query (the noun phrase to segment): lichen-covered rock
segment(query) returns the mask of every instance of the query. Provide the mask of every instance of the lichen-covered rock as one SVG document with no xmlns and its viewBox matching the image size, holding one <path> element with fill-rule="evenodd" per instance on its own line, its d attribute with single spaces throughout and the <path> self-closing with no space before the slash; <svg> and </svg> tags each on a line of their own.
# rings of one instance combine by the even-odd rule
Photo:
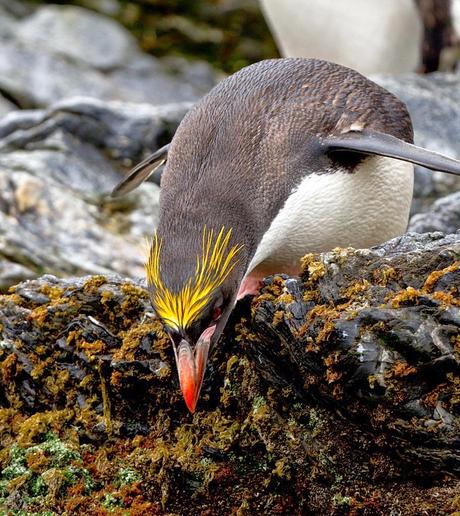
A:
<svg viewBox="0 0 460 516">
<path fill-rule="evenodd" d="M 339 250 L 327 254 L 305 256 L 302 278 L 268 277 L 259 296 L 238 303 L 222 340 L 212 354 L 198 410 L 193 416 L 187 413 L 179 392 L 172 350 L 159 322 L 151 317 L 147 293 L 141 284 L 109 275 L 62 280 L 49 276 L 20 284 L 0 298 L 1 345 L 0 350 L 0 495 L 5 510 L 52 511 L 56 514 L 104 514 L 110 511 L 127 511 L 131 514 L 281 514 L 444 514 L 460 510 L 460 347 L 460 234 L 408 235 L 367 251 Z"/>
<path fill-rule="evenodd" d="M 460 474 L 460 296 L 460 233 L 443 238 L 440 233 L 429 235 L 406 235 L 379 248 L 361 251 L 338 250 L 324 255 L 320 261 L 312 255 L 304 257 L 304 275 L 302 280 L 271 278 L 257 301 L 254 321 L 258 332 L 268 336 L 260 341 L 271 348 L 266 354 L 257 347 L 261 370 L 280 377 L 289 370 L 286 379 L 301 378 L 298 388 L 323 402 L 336 405 L 339 411 L 346 407 L 347 416 L 374 431 L 383 431 L 394 437 L 399 454 L 410 456 L 414 466 L 425 461 L 433 468 L 448 469 Z M 275 353 L 276 360 L 269 364 L 274 339 L 289 349 L 286 362 Z M 401 446 L 402 441 L 409 441 L 412 446 Z"/>
<path fill-rule="evenodd" d="M 438 231 L 448 234 L 453 233 L 460 229 L 460 191 L 454 193 L 438 199 L 426 212 L 417 214 L 412 217 L 410 221 L 408 230 L 419 233 Z"/>
</svg>

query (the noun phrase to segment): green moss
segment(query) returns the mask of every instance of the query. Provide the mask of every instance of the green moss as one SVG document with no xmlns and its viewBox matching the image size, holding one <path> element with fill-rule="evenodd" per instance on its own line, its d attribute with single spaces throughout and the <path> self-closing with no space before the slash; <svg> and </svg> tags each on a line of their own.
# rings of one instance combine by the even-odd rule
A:
<svg viewBox="0 0 460 516">
<path fill-rule="evenodd" d="M 64 466 L 75 460 L 81 461 L 81 458 L 78 452 L 72 449 L 65 443 L 60 440 L 57 436 L 50 432 L 45 437 L 45 441 L 41 444 L 32 447 L 28 449 L 28 453 L 41 450 L 51 457 L 51 465 L 59 467 Z"/>
<path fill-rule="evenodd" d="M 130 468 L 124 467 L 125 468 L 120 468 L 120 469 L 117 476 L 118 485 L 122 486 L 125 485 L 140 481 L 141 479 L 140 475 L 137 472 Z"/>
<path fill-rule="evenodd" d="M 340 493 L 336 493 L 333 497 L 333 504 L 337 507 L 350 507 L 352 503 L 352 498 L 348 496 L 344 496 Z"/>
<path fill-rule="evenodd" d="M 114 509 L 118 507 L 123 506 L 122 505 L 121 501 L 112 494 L 110 493 L 106 493 L 103 498 L 101 505 L 105 508 L 111 510 L 109 509 Z"/>
<path fill-rule="evenodd" d="M 2 470 L 1 475 L 2 480 L 11 480 L 18 477 L 28 473 L 29 470 L 26 464 L 25 450 L 14 444 L 10 449 L 10 462 L 8 466 Z"/>
<path fill-rule="evenodd" d="M 48 490 L 46 484 L 44 480 L 41 476 L 37 475 L 33 475 L 29 482 L 29 486 L 30 493 L 32 497 L 38 497 L 44 495 L 46 495 Z"/>
</svg>

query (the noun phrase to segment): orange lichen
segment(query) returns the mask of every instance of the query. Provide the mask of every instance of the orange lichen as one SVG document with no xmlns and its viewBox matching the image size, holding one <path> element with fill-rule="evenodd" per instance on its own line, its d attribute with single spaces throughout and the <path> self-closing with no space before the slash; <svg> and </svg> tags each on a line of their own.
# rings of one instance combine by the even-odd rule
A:
<svg viewBox="0 0 460 516">
<path fill-rule="evenodd" d="M 460 354 L 460 335 L 456 335 L 451 338 L 452 343 L 455 351 Z"/>
<path fill-rule="evenodd" d="M 353 298 L 359 294 L 363 293 L 368 290 L 371 285 L 370 282 L 365 279 L 360 280 L 354 283 L 348 287 L 342 292 L 341 293 L 342 297 L 347 298 Z"/>
<path fill-rule="evenodd" d="M 457 271 L 460 265 L 460 261 L 456 261 L 450 265 L 440 270 L 431 272 L 426 279 L 423 286 L 423 290 L 428 293 L 433 291 L 437 282 L 445 275 L 449 273 Z"/>
<path fill-rule="evenodd" d="M 272 324 L 273 327 L 277 327 L 283 320 L 284 316 L 284 311 L 280 310 L 279 310 L 275 312 L 273 317 Z"/>
<path fill-rule="evenodd" d="M 390 298 L 386 300 L 389 301 L 393 309 L 394 308 L 400 308 L 404 304 L 409 302 L 412 303 L 417 302 L 418 298 L 424 294 L 421 291 L 409 286 L 408 287 L 400 291 L 395 294 L 390 295 Z"/>
<path fill-rule="evenodd" d="M 451 293 L 447 293 L 443 291 L 435 291 L 432 295 L 433 298 L 439 301 L 446 307 L 454 305 L 455 306 L 460 306 L 460 298 Z"/>
<path fill-rule="evenodd" d="M 97 339 L 92 342 L 88 342 L 84 340 L 79 340 L 78 344 L 78 348 L 82 350 L 90 360 L 94 360 L 96 356 L 104 353 L 106 349 L 106 344 L 101 340 Z"/>
<path fill-rule="evenodd" d="M 384 286 L 388 285 L 389 281 L 393 280 L 393 281 L 397 280 L 398 274 L 396 270 L 393 267 L 385 266 L 383 268 L 377 269 L 373 271 L 373 278 L 375 282 L 379 285 Z"/>
<path fill-rule="evenodd" d="M 310 253 L 301 258 L 301 266 L 303 271 L 306 276 L 306 285 L 309 286 L 313 285 L 315 283 L 326 274 L 327 270 L 325 264 L 321 261 L 316 260 L 314 253 Z"/>
<path fill-rule="evenodd" d="M 399 361 L 400 362 L 395 362 L 392 368 L 391 369 L 391 374 L 395 377 L 403 377 L 418 373 L 415 367 L 411 366 L 405 362 Z"/>
</svg>

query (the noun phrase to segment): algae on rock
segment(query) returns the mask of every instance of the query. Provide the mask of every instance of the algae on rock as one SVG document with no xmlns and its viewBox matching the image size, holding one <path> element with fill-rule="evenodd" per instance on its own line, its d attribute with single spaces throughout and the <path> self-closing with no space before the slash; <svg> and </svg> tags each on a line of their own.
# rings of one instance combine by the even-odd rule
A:
<svg viewBox="0 0 460 516">
<path fill-rule="evenodd" d="M 211 356 L 198 410 L 193 416 L 187 413 L 180 395 L 171 347 L 159 322 L 151 318 L 149 300 L 142 284 L 109 275 L 61 280 L 49 275 L 19 284 L 0 299 L 1 344 L 0 349 L 0 498 L 5 510 L 77 514 L 175 514 L 287 513 L 368 514 L 397 512 L 442 514 L 459 510 L 457 494 L 460 488 L 460 234 L 407 235 L 368 251 L 338 250 L 326 254 L 305 256 L 303 277 L 274 276 L 267 279 L 259 296 L 242 300 L 236 307 L 223 338 Z"/>
</svg>

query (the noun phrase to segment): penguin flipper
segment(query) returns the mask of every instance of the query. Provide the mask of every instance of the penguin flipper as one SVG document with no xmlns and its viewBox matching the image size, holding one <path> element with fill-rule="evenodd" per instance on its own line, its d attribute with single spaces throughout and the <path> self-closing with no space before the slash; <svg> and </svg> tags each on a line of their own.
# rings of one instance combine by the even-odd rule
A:
<svg viewBox="0 0 460 516">
<path fill-rule="evenodd" d="M 140 163 L 130 171 L 126 177 L 120 181 L 113 190 L 111 194 L 112 197 L 116 197 L 124 195 L 132 191 L 151 176 L 167 159 L 167 156 L 170 144 L 168 144 L 159 149 Z"/>
<path fill-rule="evenodd" d="M 448 157 L 443 155 L 414 145 L 401 140 L 391 135 L 372 130 L 365 129 L 361 131 L 351 131 L 347 133 L 329 137 L 321 140 L 322 145 L 326 147 L 325 152 L 330 153 L 347 151 L 359 153 L 384 156 L 410 162 L 433 170 L 446 172 L 451 174 L 460 175 L 460 161 Z"/>
</svg>

